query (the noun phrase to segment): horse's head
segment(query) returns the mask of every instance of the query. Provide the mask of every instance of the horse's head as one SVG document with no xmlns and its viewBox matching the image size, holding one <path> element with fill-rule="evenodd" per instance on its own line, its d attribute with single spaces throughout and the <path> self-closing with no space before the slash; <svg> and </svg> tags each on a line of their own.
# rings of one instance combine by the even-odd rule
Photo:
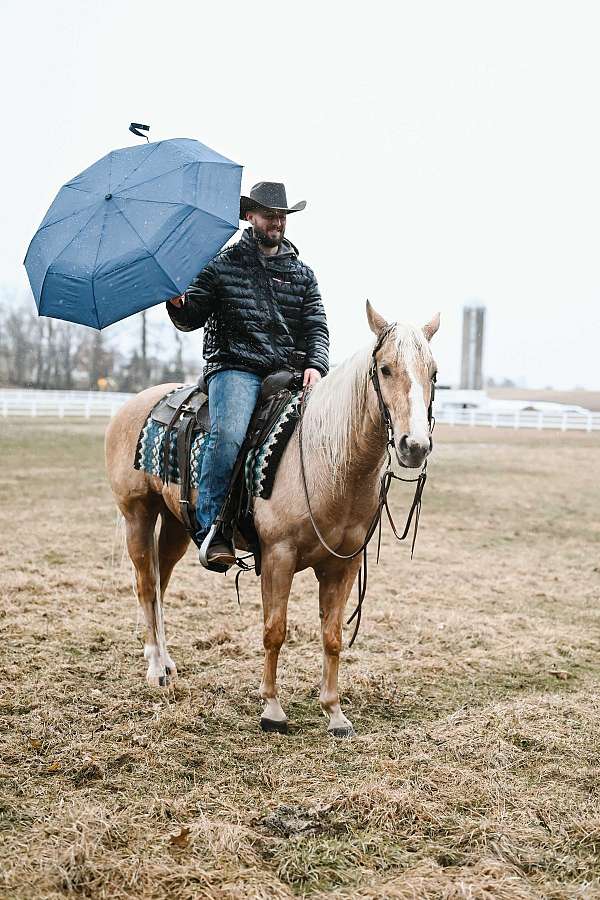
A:
<svg viewBox="0 0 600 900">
<path fill-rule="evenodd" d="M 428 412 L 432 394 L 432 383 L 436 373 L 436 364 L 430 350 L 429 342 L 438 329 L 440 320 L 439 313 L 420 329 L 398 323 L 390 324 L 367 303 L 367 315 L 370 327 L 378 338 L 374 358 L 376 369 L 375 389 L 378 381 L 383 402 L 388 410 L 394 437 L 394 445 L 398 461 L 405 467 L 416 468 L 421 467 L 432 447 Z"/>
</svg>

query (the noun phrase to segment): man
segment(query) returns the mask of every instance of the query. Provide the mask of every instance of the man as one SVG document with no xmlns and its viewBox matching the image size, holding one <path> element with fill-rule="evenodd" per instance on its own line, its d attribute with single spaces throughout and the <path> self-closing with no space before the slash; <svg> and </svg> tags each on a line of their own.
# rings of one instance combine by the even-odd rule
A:
<svg viewBox="0 0 600 900">
<path fill-rule="evenodd" d="M 298 350 L 305 354 L 303 384 L 310 387 L 327 373 L 329 341 L 326 318 L 314 272 L 299 259 L 297 248 L 285 238 L 286 216 L 306 208 L 305 200 L 288 208 L 285 187 L 282 183 L 262 182 L 252 188 L 248 197 L 241 196 L 240 219 L 251 222 L 238 243 L 221 251 L 196 278 L 182 297 L 173 298 L 166 303 L 169 316 L 179 331 L 190 331 L 204 326 L 204 374 L 208 387 L 211 428 L 202 462 L 196 513 L 199 531 L 196 536 L 202 564 L 232 565 L 235 560 L 233 547 L 213 526 L 226 495 L 233 467 L 260 392 L 261 382 L 267 375 L 289 365 L 291 354 Z"/>
</svg>

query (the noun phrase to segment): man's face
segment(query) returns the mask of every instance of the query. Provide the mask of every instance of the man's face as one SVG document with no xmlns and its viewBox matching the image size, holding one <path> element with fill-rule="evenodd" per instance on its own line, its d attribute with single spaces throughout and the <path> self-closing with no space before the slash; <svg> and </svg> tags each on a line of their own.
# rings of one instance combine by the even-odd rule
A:
<svg viewBox="0 0 600 900">
<path fill-rule="evenodd" d="M 284 236 L 286 224 L 286 214 L 266 209 L 260 209 L 247 212 L 247 220 L 252 223 L 254 234 L 257 240 L 266 247 L 272 248 L 280 245 Z"/>
</svg>

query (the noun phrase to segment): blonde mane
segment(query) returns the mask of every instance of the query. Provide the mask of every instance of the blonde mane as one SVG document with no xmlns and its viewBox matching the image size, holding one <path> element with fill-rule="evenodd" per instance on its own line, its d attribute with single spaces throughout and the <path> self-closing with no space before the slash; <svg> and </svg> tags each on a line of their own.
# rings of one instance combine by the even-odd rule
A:
<svg viewBox="0 0 600 900">
<path fill-rule="evenodd" d="M 373 346 L 362 349 L 330 371 L 312 390 L 303 416 L 302 436 L 305 459 L 317 460 L 322 464 L 310 467 L 313 472 L 320 473 L 332 483 L 342 480 L 345 476 L 356 429 L 363 419 L 367 403 L 368 373 Z"/>
<path fill-rule="evenodd" d="M 368 375 L 375 341 L 363 348 L 330 371 L 313 389 L 305 410 L 302 428 L 302 436 L 305 459 L 319 459 L 322 464 L 310 467 L 315 474 L 311 480 L 313 487 L 319 485 L 319 474 L 330 483 L 342 482 L 345 478 L 358 431 L 364 420 L 368 399 L 369 379 Z M 394 341 L 397 360 L 407 365 L 426 362 L 430 356 L 429 345 L 422 331 L 412 326 L 395 323 L 384 343 Z"/>
</svg>

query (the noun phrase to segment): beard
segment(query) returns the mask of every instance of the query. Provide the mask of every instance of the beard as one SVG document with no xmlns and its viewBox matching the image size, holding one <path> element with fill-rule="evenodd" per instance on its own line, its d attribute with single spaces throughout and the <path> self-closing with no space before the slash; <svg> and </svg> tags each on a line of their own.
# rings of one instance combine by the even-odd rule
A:
<svg viewBox="0 0 600 900">
<path fill-rule="evenodd" d="M 253 225 L 253 232 L 258 243 L 268 248 L 278 247 L 281 245 L 285 231 L 285 227 L 282 227 L 277 237 L 272 236 L 255 225 Z"/>
</svg>

